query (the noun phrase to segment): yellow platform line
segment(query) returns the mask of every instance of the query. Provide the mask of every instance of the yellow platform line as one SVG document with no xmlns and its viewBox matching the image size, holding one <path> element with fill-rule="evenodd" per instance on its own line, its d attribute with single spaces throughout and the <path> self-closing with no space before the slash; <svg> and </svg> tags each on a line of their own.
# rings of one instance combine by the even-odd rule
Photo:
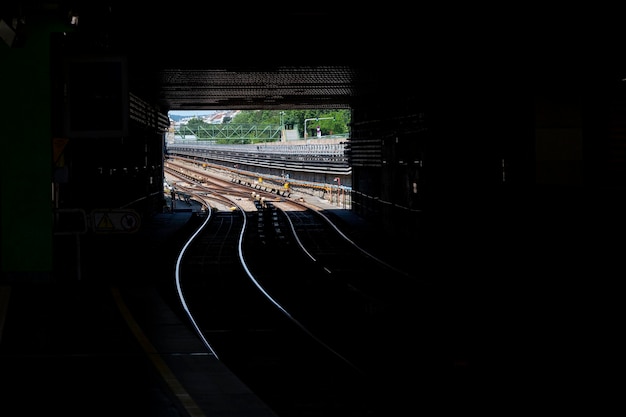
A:
<svg viewBox="0 0 626 417">
<path fill-rule="evenodd" d="M 112 286 L 111 291 L 116 302 L 117 306 L 133 334 L 139 342 L 145 352 L 146 352 L 160 374 L 166 382 L 174 394 L 192 417 L 204 417 L 205 415 L 183 386 L 145 335 L 127 307 L 122 298 L 118 288 Z"/>
</svg>

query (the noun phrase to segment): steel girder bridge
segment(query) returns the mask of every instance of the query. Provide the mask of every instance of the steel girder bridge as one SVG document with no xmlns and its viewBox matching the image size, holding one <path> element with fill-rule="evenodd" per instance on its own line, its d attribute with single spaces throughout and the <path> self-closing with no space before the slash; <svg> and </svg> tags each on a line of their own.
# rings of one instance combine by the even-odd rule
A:
<svg viewBox="0 0 626 417">
<path fill-rule="evenodd" d="M 217 144 L 235 144 L 268 142 L 281 141 L 282 135 L 282 126 L 278 125 L 235 124 L 226 123 L 228 124 L 214 124 L 191 127 L 184 125 L 174 127 L 173 132 L 175 138 L 179 138 L 184 140 L 189 139 L 201 141 Z"/>
</svg>

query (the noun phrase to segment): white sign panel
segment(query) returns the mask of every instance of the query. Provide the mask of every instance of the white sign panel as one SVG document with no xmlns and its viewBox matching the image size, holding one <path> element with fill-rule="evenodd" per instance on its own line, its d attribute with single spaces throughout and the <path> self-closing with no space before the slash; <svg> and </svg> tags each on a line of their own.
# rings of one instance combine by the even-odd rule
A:
<svg viewBox="0 0 626 417">
<path fill-rule="evenodd" d="M 93 210 L 91 214 L 93 231 L 97 233 L 135 233 L 139 228 L 141 223 L 141 219 L 139 215 L 136 211 L 132 210 L 106 209 Z"/>
</svg>

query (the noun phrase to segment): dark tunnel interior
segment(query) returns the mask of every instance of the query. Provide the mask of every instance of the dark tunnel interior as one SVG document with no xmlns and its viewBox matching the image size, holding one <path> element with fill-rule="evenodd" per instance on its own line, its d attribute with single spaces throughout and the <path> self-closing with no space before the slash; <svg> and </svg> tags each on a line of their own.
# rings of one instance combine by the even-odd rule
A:
<svg viewBox="0 0 626 417">
<path fill-rule="evenodd" d="M 606 377 L 619 378 L 623 308 L 620 288 L 624 270 L 626 193 L 626 33 L 616 11 L 574 7 L 405 4 L 350 5 L 342 9 L 320 4 L 288 3 L 282 4 L 184 3 L 138 6 L 129 2 L 11 1 L 0 4 L 0 114 L 2 118 L 2 281 L 7 282 L 50 282 L 54 267 L 51 213 L 56 209 L 92 208 L 101 204 L 119 205 L 162 185 L 163 134 L 169 110 L 351 109 L 350 152 L 363 158 L 351 168 L 356 214 L 387 231 L 389 239 L 402 241 L 408 258 L 425 245 L 431 255 L 424 274 L 469 285 L 489 317 L 501 316 L 500 326 L 520 329 L 507 343 L 516 344 L 516 357 L 502 358 L 501 367 L 516 367 L 528 360 L 547 365 L 552 381 L 582 395 L 591 395 L 588 378 L 599 381 L 597 399 L 610 403 L 617 389 Z M 96 174 L 98 167 L 131 164 L 147 159 L 138 176 L 102 178 Z M 559 389 L 542 380 L 542 389 Z"/>
</svg>

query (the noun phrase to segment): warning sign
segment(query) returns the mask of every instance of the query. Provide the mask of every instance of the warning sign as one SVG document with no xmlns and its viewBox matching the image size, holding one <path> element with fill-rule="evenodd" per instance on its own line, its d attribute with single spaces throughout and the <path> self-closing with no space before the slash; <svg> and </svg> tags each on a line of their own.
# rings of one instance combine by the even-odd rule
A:
<svg viewBox="0 0 626 417">
<path fill-rule="evenodd" d="M 139 228 L 141 221 L 139 214 L 133 210 L 100 209 L 92 211 L 91 216 L 93 231 L 97 233 L 131 233 L 136 232 Z"/>
</svg>

